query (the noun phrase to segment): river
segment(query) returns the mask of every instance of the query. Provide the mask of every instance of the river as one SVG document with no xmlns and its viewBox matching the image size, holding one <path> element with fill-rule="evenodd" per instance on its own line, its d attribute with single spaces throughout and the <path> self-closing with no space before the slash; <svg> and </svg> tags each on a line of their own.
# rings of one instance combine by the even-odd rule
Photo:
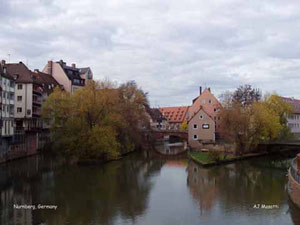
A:
<svg viewBox="0 0 300 225">
<path fill-rule="evenodd" d="M 285 189 L 287 181 L 285 169 L 273 168 L 266 162 L 266 158 L 245 161 L 207 169 L 201 167 L 185 158 L 165 158 L 154 154 L 134 153 L 121 160 L 95 166 L 62 165 L 56 161 L 40 155 L 7 163 L 0 166 L 0 191 L 1 195 L 0 216 L 1 225 L 120 225 L 193 225 L 197 224 L 210 225 L 220 224 L 231 225 L 257 225 L 266 224 L 290 225 L 295 224 L 300 225 L 300 212 L 288 199 Z M 35 206 L 35 209 L 18 209 L 18 207 Z M 51 208 L 57 205 L 56 209 L 38 208 L 40 206 Z"/>
</svg>

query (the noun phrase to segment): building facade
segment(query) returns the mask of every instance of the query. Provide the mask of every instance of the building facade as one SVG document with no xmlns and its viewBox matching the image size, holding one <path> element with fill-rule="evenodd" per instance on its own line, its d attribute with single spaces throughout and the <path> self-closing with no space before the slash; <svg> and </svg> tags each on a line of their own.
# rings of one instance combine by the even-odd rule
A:
<svg viewBox="0 0 300 225">
<path fill-rule="evenodd" d="M 215 122 L 213 118 L 201 107 L 200 108 L 195 114 L 194 112 L 193 116 L 189 119 L 188 124 L 188 142 L 189 146 L 193 148 L 197 148 L 201 147 L 201 143 L 211 143 L 215 142 Z"/>
<path fill-rule="evenodd" d="M 1 116 L 1 129 L 0 152 L 0 158 L 3 158 L 5 153 L 6 155 L 9 150 L 9 147 L 13 140 L 15 132 L 14 109 L 15 87 L 15 82 L 13 78 L 9 75 L 7 71 L 7 67 L 5 65 L 5 61 L 2 60 L 0 66 L 0 70 L 1 76 L 0 81 L 1 85 L 0 89 L 1 91 L 0 99 L 1 103 L 1 108 L 0 112 Z"/>
<path fill-rule="evenodd" d="M 290 115 L 288 116 L 287 120 L 287 124 L 293 134 L 300 135 L 300 100 L 292 98 L 290 98 L 282 97 L 283 101 L 288 102 L 294 108 L 294 112 Z"/>
<path fill-rule="evenodd" d="M 8 72 L 15 80 L 15 100 L 14 115 L 16 123 L 16 130 L 22 130 L 29 131 L 36 130 L 41 128 L 41 117 L 42 95 L 42 90 L 40 82 L 36 78 L 31 70 L 28 69 L 26 65 L 21 62 L 17 63 L 12 63 L 6 64 Z"/>
<path fill-rule="evenodd" d="M 90 68 L 89 67 L 85 68 L 77 68 L 75 64 L 72 64 L 72 66 L 67 66 L 66 62 L 62 60 L 58 61 L 59 62 L 48 61 L 47 65 L 44 67 L 43 72 L 52 76 L 53 76 L 56 81 L 63 86 L 65 90 L 72 94 L 77 90 L 85 86 L 85 84 L 92 80 L 93 78 L 93 74 Z"/>
<path fill-rule="evenodd" d="M 188 112 L 188 116 L 189 120 L 202 108 L 214 121 L 215 122 L 215 126 L 216 138 L 219 138 L 221 135 L 221 130 L 220 125 L 221 119 L 219 115 L 220 110 L 222 109 L 222 105 L 221 104 L 218 100 L 212 93 L 210 88 L 205 88 L 203 92 L 202 91 L 202 87 L 200 87 L 200 95 L 196 98 L 194 99 L 192 104 L 189 108 Z"/>
</svg>

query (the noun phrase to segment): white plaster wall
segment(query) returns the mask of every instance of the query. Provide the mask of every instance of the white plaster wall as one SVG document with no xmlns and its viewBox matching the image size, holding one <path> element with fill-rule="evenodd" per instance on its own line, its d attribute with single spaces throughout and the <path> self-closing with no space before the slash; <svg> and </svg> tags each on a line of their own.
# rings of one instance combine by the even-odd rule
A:
<svg viewBox="0 0 300 225">
<path fill-rule="evenodd" d="M 16 84 L 15 87 L 15 109 L 14 107 L 15 114 L 15 118 L 23 118 L 32 117 L 32 97 L 33 85 L 30 83 L 18 83 L 21 84 L 22 84 L 22 89 L 18 89 L 18 84 Z M 20 96 L 22 96 L 22 101 L 17 101 L 17 97 Z M 17 110 L 20 106 L 22 108 L 22 112 L 17 112 Z M 30 110 L 30 114 L 27 114 L 27 110 Z"/>
</svg>

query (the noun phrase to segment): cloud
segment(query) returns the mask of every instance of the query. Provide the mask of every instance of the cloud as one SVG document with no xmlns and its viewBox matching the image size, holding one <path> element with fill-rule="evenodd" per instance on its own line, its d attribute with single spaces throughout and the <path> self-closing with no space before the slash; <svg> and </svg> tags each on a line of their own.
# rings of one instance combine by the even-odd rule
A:
<svg viewBox="0 0 300 225">
<path fill-rule="evenodd" d="M 300 46 L 299 42 L 300 34 L 300 2 L 293 0 L 286 2 L 275 0 L 246 2 L 241 0 L 225 0 L 203 1 L 194 0 L 182 1 L 177 0 L 171 1 L 151 0 L 147 1 L 129 0 L 105 0 L 69 1 L 47 0 L 16 0 L 6 1 L 0 0 L 1 25 L 0 42 L 0 58 L 7 58 L 7 54 L 11 54 L 11 61 L 28 61 L 29 68 L 43 68 L 48 59 L 58 60 L 63 59 L 69 63 L 75 62 L 80 66 L 91 66 L 97 79 L 108 77 L 119 82 L 134 80 L 149 93 L 152 106 L 183 105 L 190 104 L 193 98 L 198 95 L 200 85 L 210 87 L 217 96 L 225 90 L 232 90 L 242 84 L 250 83 L 266 92 L 277 91 L 280 95 L 300 97 L 300 90 L 297 84 L 300 83 Z"/>
</svg>

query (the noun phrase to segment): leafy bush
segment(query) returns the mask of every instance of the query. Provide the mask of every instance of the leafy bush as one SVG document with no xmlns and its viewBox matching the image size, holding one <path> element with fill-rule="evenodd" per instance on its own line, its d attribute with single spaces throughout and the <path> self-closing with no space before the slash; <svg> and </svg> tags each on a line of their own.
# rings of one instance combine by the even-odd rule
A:
<svg viewBox="0 0 300 225">
<path fill-rule="evenodd" d="M 210 150 L 208 153 L 208 155 L 209 159 L 215 162 L 219 162 L 221 159 L 222 153 L 220 151 L 214 150 Z"/>
</svg>

